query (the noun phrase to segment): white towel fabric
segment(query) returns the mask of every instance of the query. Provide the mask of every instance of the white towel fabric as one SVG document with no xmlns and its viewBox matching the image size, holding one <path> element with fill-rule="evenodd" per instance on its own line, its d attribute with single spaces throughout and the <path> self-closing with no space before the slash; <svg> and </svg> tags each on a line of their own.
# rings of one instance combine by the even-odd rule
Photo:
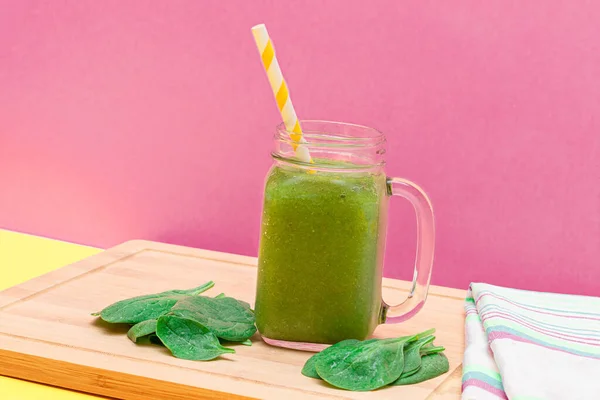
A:
<svg viewBox="0 0 600 400">
<path fill-rule="evenodd" d="M 465 304 L 466 314 L 466 346 L 463 363 L 462 400 L 585 400 L 600 399 L 600 298 L 581 296 L 526 291 L 500 287 L 481 283 L 472 283 Z"/>
</svg>

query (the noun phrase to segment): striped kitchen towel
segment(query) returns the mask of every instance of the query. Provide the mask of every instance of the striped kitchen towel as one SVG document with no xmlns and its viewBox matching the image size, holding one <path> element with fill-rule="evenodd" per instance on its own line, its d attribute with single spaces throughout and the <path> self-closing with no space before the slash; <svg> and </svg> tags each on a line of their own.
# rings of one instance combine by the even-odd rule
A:
<svg viewBox="0 0 600 400">
<path fill-rule="evenodd" d="M 472 283 L 465 302 L 466 316 L 466 345 L 463 364 L 462 400 L 496 400 L 500 399 L 521 400 L 581 400 L 600 399 L 600 298 L 528 291 L 506 288 L 480 283 Z"/>
</svg>

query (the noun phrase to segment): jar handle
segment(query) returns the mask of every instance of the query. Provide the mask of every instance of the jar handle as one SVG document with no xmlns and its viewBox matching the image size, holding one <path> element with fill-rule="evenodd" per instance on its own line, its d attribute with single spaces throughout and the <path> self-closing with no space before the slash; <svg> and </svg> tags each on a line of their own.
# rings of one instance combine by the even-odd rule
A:
<svg viewBox="0 0 600 400">
<path fill-rule="evenodd" d="M 417 185 L 405 179 L 387 177 L 387 184 L 388 195 L 402 197 L 408 200 L 415 209 L 417 221 L 417 245 L 415 266 L 412 285 L 407 299 L 397 305 L 388 305 L 383 299 L 383 322 L 388 323 L 397 323 L 407 320 L 419 312 L 425 303 L 429 287 L 434 255 L 435 233 L 434 215 L 431 203 L 424 191 Z"/>
</svg>

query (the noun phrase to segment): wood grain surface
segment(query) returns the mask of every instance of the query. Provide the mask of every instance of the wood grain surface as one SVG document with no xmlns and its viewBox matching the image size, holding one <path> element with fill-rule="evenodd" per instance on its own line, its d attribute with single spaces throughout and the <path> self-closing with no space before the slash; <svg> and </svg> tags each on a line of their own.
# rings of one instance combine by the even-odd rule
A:
<svg viewBox="0 0 600 400">
<path fill-rule="evenodd" d="M 173 289 L 186 289 L 213 279 L 217 285 L 206 294 L 224 293 L 253 303 L 256 278 L 256 258 L 145 241 L 130 241 L 76 263 L 0 292 L 0 374 L 120 399 L 239 399 L 243 398 L 304 399 L 459 399 L 464 336 L 463 290 L 432 286 L 426 305 L 417 316 L 401 324 L 379 326 L 374 337 L 388 337 L 412 334 L 432 327 L 436 327 L 436 344 L 445 346 L 450 363 L 450 373 L 417 385 L 389 387 L 373 392 L 349 392 L 332 388 L 323 382 L 305 377 L 299 372 L 311 353 L 271 347 L 263 343 L 257 335 L 253 339 L 253 347 L 237 345 L 235 353 L 207 363 L 175 359 L 163 347 L 152 345 L 135 345 L 125 337 L 128 326 L 111 326 L 89 315 L 116 301 L 133 296 Z M 390 302 L 397 302 L 406 297 L 409 282 L 384 279 L 384 298 Z"/>
</svg>

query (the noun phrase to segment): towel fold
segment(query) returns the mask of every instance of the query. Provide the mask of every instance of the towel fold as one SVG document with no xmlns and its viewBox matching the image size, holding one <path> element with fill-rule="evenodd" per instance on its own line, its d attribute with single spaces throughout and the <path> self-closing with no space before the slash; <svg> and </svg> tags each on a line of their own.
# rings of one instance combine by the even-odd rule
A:
<svg viewBox="0 0 600 400">
<path fill-rule="evenodd" d="M 600 298 L 528 291 L 506 288 L 480 283 L 472 283 L 465 301 L 466 319 L 465 333 L 466 345 L 463 364 L 462 400 L 496 400 L 500 399 L 521 400 L 580 400 L 600 399 Z"/>
</svg>

